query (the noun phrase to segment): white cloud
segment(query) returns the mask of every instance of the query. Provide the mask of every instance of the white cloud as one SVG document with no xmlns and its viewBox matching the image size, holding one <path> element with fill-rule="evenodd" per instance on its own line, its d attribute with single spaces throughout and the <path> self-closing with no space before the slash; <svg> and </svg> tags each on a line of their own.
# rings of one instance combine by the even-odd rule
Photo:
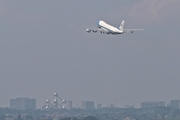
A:
<svg viewBox="0 0 180 120">
<path fill-rule="evenodd" d="M 117 19 L 121 20 L 124 19 L 132 22 L 132 20 L 134 25 L 135 23 L 139 25 L 139 24 L 152 25 L 152 24 L 159 25 L 163 25 L 168 23 L 166 22 L 174 22 L 178 23 L 178 22 L 180 19 L 179 13 L 180 9 L 180 0 L 142 0 L 130 6 L 121 6 L 112 11 L 107 15 L 107 19 L 108 19 L 111 21 L 113 21 Z"/>
<path fill-rule="evenodd" d="M 179 5 L 180 7 L 180 1 L 178 0 L 142 0 L 142 1 L 132 6 L 133 7 L 129 9 L 129 18 L 130 16 L 132 20 L 133 19 L 143 22 L 153 22 L 155 21 L 159 23 L 164 23 L 163 21 L 169 20 L 172 19 L 180 19 L 180 17 L 178 15 L 180 10 Z"/>
</svg>

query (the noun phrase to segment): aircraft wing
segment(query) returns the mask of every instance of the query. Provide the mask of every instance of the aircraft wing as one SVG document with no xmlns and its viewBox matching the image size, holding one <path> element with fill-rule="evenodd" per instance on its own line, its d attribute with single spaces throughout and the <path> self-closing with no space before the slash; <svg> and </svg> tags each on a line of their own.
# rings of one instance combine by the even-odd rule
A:
<svg viewBox="0 0 180 120">
<path fill-rule="evenodd" d="M 101 31 L 101 29 L 95 28 L 86 28 L 88 29 L 84 28 L 86 31 L 87 32 L 89 33 L 92 32 L 96 33 L 97 31 Z"/>
<path fill-rule="evenodd" d="M 132 33 L 136 31 L 140 31 L 145 29 L 124 29 L 123 32 L 126 33 Z"/>
</svg>

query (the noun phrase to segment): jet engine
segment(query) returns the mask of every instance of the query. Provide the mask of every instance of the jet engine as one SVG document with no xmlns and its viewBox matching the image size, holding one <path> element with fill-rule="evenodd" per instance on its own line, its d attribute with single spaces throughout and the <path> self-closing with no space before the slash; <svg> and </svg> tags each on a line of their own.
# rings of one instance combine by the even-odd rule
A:
<svg viewBox="0 0 180 120">
<path fill-rule="evenodd" d="M 98 30 L 93 30 L 94 33 L 98 32 L 96 31 Z"/>
<path fill-rule="evenodd" d="M 86 32 L 90 33 L 92 31 L 90 29 L 86 29 Z"/>
</svg>

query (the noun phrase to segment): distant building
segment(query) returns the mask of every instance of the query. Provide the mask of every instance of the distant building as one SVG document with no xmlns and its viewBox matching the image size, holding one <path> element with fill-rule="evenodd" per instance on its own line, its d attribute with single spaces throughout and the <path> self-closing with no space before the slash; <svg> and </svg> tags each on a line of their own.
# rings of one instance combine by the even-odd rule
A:
<svg viewBox="0 0 180 120">
<path fill-rule="evenodd" d="M 24 98 L 18 98 L 14 99 L 11 99 L 10 102 L 10 108 L 13 109 L 23 110 L 30 109 L 36 109 L 36 99 Z"/>
<path fill-rule="evenodd" d="M 170 107 L 177 109 L 180 109 L 180 100 L 171 100 L 170 103 Z"/>
<path fill-rule="evenodd" d="M 97 109 L 101 109 L 102 107 L 102 105 L 101 104 L 97 104 Z"/>
<path fill-rule="evenodd" d="M 113 108 L 114 106 L 114 104 L 110 104 L 110 107 Z"/>
<path fill-rule="evenodd" d="M 170 103 L 167 103 L 167 107 L 171 107 Z"/>
<path fill-rule="evenodd" d="M 66 106 L 66 107 L 68 110 L 72 109 L 72 101 L 67 101 Z"/>
<path fill-rule="evenodd" d="M 135 108 L 135 105 L 125 105 L 125 108 L 131 109 L 129 108 Z"/>
<path fill-rule="evenodd" d="M 94 108 L 94 102 L 92 101 L 82 101 L 81 104 L 81 108 L 87 110 L 93 110 Z"/>
<path fill-rule="evenodd" d="M 141 104 L 141 108 L 150 108 L 157 107 L 161 107 L 165 106 L 165 101 L 145 101 L 147 102 L 142 102 Z"/>
</svg>

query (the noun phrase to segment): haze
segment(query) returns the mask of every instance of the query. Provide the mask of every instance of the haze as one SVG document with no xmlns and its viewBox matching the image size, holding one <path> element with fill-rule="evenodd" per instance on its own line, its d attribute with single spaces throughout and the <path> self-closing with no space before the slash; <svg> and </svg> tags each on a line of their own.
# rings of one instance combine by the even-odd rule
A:
<svg viewBox="0 0 180 120">
<path fill-rule="evenodd" d="M 179 14 L 180 8 L 180 0 L 128 0 L 124 1 L 116 0 L 112 1 L 82 0 L 68 0 L 64 1 L 60 0 L 31 0 L 27 1 L 21 0 L 17 1 L 1 0 L 0 3 L 0 78 L 0 94 L 1 98 L 0 107 L 9 107 L 9 100 L 12 98 L 23 97 L 36 98 L 38 108 L 45 104 L 45 99 L 50 99 L 55 91 L 59 93 L 59 96 L 67 100 L 72 100 L 75 107 L 83 100 L 92 100 L 96 103 L 101 103 L 105 106 L 110 103 L 114 103 L 115 98 L 117 101 L 116 105 L 120 107 L 130 103 L 139 106 L 140 102 L 153 100 L 158 101 L 160 100 L 168 102 L 172 99 L 180 99 L 179 91 L 180 77 L 179 70 L 180 72 L 180 36 L 179 32 L 180 24 L 180 18 Z M 97 34 L 88 34 L 83 28 L 96 27 L 98 20 L 103 20 L 112 25 L 118 27 L 123 19 L 126 21 L 125 28 L 142 28 L 146 31 L 137 32 L 130 34 L 117 35 L 117 36 Z"/>
</svg>

